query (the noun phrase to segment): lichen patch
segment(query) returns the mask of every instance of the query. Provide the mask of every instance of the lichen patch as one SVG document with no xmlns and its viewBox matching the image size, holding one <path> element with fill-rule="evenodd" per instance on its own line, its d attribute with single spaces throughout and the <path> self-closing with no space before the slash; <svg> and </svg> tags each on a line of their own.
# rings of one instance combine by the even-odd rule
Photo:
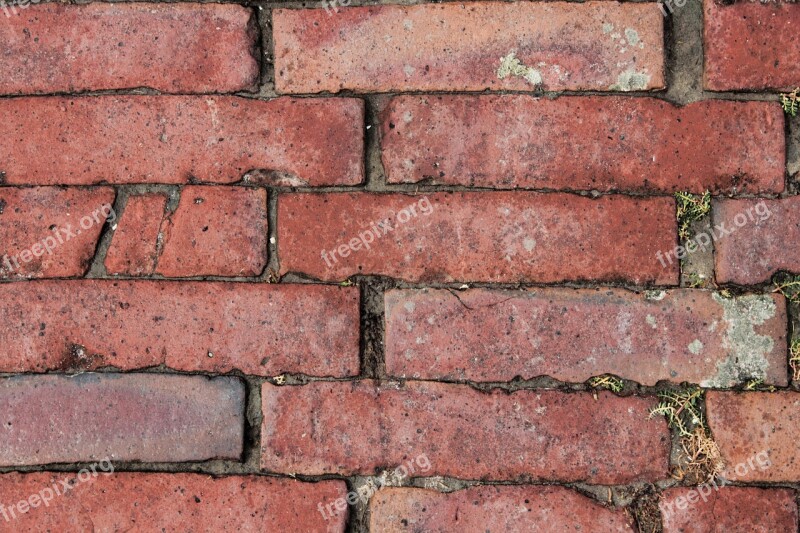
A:
<svg viewBox="0 0 800 533">
<path fill-rule="evenodd" d="M 500 59 L 500 65 L 497 71 L 497 76 L 500 80 L 510 76 L 522 77 L 530 83 L 535 86 L 542 84 L 542 76 L 540 71 L 535 68 L 526 66 L 520 62 L 515 55 L 515 51 L 511 51 L 508 55 Z"/>
</svg>

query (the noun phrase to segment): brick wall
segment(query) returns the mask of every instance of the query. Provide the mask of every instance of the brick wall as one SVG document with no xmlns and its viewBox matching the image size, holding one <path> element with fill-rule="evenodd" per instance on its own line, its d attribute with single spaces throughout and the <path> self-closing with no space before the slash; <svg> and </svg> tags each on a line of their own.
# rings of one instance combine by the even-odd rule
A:
<svg viewBox="0 0 800 533">
<path fill-rule="evenodd" d="M 797 531 L 800 477 L 800 218 L 800 120 L 792 112 L 792 91 L 800 85 L 800 4 L 788 1 L 403 2 L 352 0 L 225 3 L 0 2 L 0 531 L 570 531 Z"/>
</svg>

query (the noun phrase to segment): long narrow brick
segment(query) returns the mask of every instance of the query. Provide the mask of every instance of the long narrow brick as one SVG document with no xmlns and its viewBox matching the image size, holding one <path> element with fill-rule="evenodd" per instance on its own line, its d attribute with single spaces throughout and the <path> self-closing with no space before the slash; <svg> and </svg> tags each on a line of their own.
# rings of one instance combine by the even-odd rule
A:
<svg viewBox="0 0 800 533">
<path fill-rule="evenodd" d="M 661 380 L 696 383 L 704 387 L 731 387 L 756 378 L 782 387 L 788 384 L 786 365 L 786 331 L 787 315 L 785 299 L 777 295 L 749 295 L 726 299 L 709 291 L 679 290 L 639 294 L 619 289 L 576 289 L 546 288 L 527 291 L 497 291 L 482 289 L 453 292 L 446 290 L 393 290 L 386 293 L 386 371 L 390 376 L 430 380 L 509 381 L 518 376 L 529 378 L 545 375 L 567 382 L 582 382 L 593 376 L 609 373 L 647 385 L 654 385 Z"/>
<path fill-rule="evenodd" d="M 222 377 L 210 379 L 205 377 L 156 374 L 82 374 L 75 376 L 42 375 L 36 376 L 18 376 L 0 379 L 0 466 L 13 466 L 96 461 L 107 458 L 113 461 L 172 462 L 197 461 L 217 458 L 239 460 L 243 451 L 245 385 L 238 378 Z"/>
<path fill-rule="evenodd" d="M 706 399 L 707 418 L 714 437 L 720 448 L 726 468 L 722 475 L 727 479 L 743 482 L 761 481 L 778 482 L 792 482 L 800 478 L 800 464 L 797 460 L 800 450 L 800 443 L 797 438 L 800 427 L 800 414 L 798 410 L 800 394 L 792 392 L 756 393 L 708 392 Z"/>
<path fill-rule="evenodd" d="M 281 196 L 278 203 L 278 242 L 281 272 L 300 272 L 324 280 L 340 280 L 356 274 L 377 274 L 417 281 L 557 282 L 567 280 L 628 280 L 638 283 L 676 284 L 678 276 L 677 262 L 661 265 L 656 252 L 672 250 L 676 245 L 676 226 L 673 200 L 669 198 L 638 199 L 620 196 L 609 196 L 593 199 L 570 194 L 550 194 L 498 192 L 477 193 L 434 193 L 414 196 L 398 194 L 297 194 Z"/>
<path fill-rule="evenodd" d="M 230 92 L 256 89 L 260 68 L 255 56 L 256 44 L 255 18 L 250 10 L 236 5 L 210 4 L 115 4 L 100 3 L 84 5 L 45 4 L 22 8 L 3 5 L 6 16 L 0 28 L 0 41 L 4 43 L 4 53 L 0 59 L 0 94 L 32 94 L 146 87 L 169 93 Z"/>
<path fill-rule="evenodd" d="M 726 5 L 715 0 L 704 0 L 704 13 L 705 87 L 711 90 L 745 90 L 778 89 L 790 90 L 800 85 L 800 73 L 796 67 L 800 62 L 800 49 L 797 45 L 797 34 L 800 28 L 800 5 L 793 1 L 775 0 L 768 2 L 740 1 Z"/>
<path fill-rule="evenodd" d="M 787 244 L 800 242 L 800 196 L 776 200 L 757 199 L 728 199 L 713 201 L 713 214 L 716 279 L 721 283 L 756 284 L 767 281 L 780 269 L 800 273 L 800 248 Z"/>
<path fill-rule="evenodd" d="M 105 266 L 108 274 L 124 274 L 133 276 L 150 275 L 154 273 L 158 251 L 158 240 L 168 200 L 166 194 L 145 194 L 130 197 L 126 203 L 124 212 L 118 221 L 111 244 L 107 251 L 105 259 Z"/>
<path fill-rule="evenodd" d="M 698 533 L 712 531 L 735 531 L 761 533 L 796 531 L 798 515 L 794 492 L 787 489 L 769 489 L 734 487 L 721 487 L 709 484 L 694 488 L 675 488 L 664 491 L 660 505 L 664 533 Z"/>
<path fill-rule="evenodd" d="M 270 472 L 314 474 L 371 474 L 385 467 L 398 468 L 424 454 L 430 464 L 426 477 L 439 475 L 464 479 L 585 481 L 598 484 L 623 484 L 635 481 L 660 479 L 667 475 L 670 436 L 665 421 L 647 418 L 654 400 L 636 397 L 623 398 L 602 392 L 596 401 L 589 393 L 567 394 L 555 391 L 479 392 L 467 386 L 428 382 L 408 382 L 403 385 L 360 381 L 351 383 L 316 382 L 301 386 L 276 386 L 266 383 L 262 389 L 263 420 L 261 468 Z"/>
<path fill-rule="evenodd" d="M 275 49 L 276 90 L 286 93 L 336 92 L 347 89 L 366 92 L 431 91 L 531 90 L 538 86 L 547 90 L 646 90 L 664 88 L 663 18 L 656 4 L 623 4 L 608 2 L 588 2 L 584 4 L 521 2 L 507 3 L 471 2 L 406 6 L 397 5 L 296 10 L 280 9 L 273 13 Z"/>
<path fill-rule="evenodd" d="M 382 114 L 382 156 L 389 183 L 427 183 L 502 188 L 528 188 L 561 190 L 694 191 L 776 193 L 784 190 L 785 157 L 784 118 L 779 104 L 764 102 L 701 101 L 680 108 L 662 100 L 645 98 L 563 97 L 554 100 L 523 95 L 447 96 L 402 96 L 394 98 Z"/>
<path fill-rule="evenodd" d="M 364 105 L 357 99 L 305 99 L 279 98 L 268 101 L 226 96 L 114 96 L 69 98 L 63 97 L 0 99 L 0 138 L 0 168 L 8 184 L 182 183 L 193 182 L 232 183 L 245 178 L 248 182 L 288 186 L 355 185 L 363 180 L 363 139 Z M 117 4 L 115 8 L 140 4 Z"/>
<path fill-rule="evenodd" d="M 56 531 L 81 530 L 107 531 L 154 530 L 165 531 L 239 531 L 252 532 L 285 529 L 298 531 L 345 532 L 347 511 L 325 520 L 318 510 L 317 503 L 333 501 L 346 495 L 345 481 L 334 480 L 306 483 L 294 480 L 251 476 L 212 477 L 205 475 L 177 473 L 140 473 L 110 472 L 107 462 L 94 469 L 98 475 L 48 472 L 25 474 L 12 473 L 0 475 L 0 529 L 14 526 L 17 530 Z M 63 480 L 69 480 L 73 488 L 63 493 Z M 18 502 L 28 502 L 21 508 Z"/>
<path fill-rule="evenodd" d="M 106 187 L 91 189 L 63 189 L 52 187 L 38 187 L 28 189 L 0 188 L 0 278 L 30 278 L 82 276 L 87 270 L 93 257 L 101 231 L 107 219 L 115 219 L 113 207 L 115 193 L 113 189 Z"/>
<path fill-rule="evenodd" d="M 0 336 L 5 344 L 0 356 L 0 372 L 32 372 L 99 368 L 109 366 L 130 370 L 162 365 L 184 371 L 227 372 L 234 369 L 253 375 L 275 375 L 286 372 L 339 377 L 357 375 L 359 368 L 359 298 L 357 289 L 312 285 L 274 285 L 257 283 L 186 282 L 76 280 L 34 282 L 23 284 L 0 284 Z"/>
<path fill-rule="evenodd" d="M 209 186 L 186 186 L 181 192 L 180 201 L 175 212 L 167 216 L 161 227 L 161 240 L 157 259 L 155 272 L 166 277 L 185 277 L 207 275 L 230 276 L 258 276 L 267 264 L 267 236 L 268 230 L 266 190 L 240 187 Z M 164 212 L 157 209 L 153 216 L 157 217 Z"/>
</svg>

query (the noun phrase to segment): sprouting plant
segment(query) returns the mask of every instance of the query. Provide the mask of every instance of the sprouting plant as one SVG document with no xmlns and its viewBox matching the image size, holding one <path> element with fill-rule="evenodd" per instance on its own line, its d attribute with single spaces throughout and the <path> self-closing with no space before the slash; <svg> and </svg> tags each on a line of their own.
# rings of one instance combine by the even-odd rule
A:
<svg viewBox="0 0 800 533">
<path fill-rule="evenodd" d="M 624 382 L 619 378 L 608 374 L 604 375 L 593 377 L 588 382 L 590 386 L 596 389 L 603 389 L 610 390 L 615 393 L 618 393 L 622 391 L 624 387 Z"/>
<path fill-rule="evenodd" d="M 800 88 L 796 88 L 789 93 L 781 94 L 781 102 L 785 113 L 793 117 L 797 115 L 798 109 L 800 109 Z"/>
<path fill-rule="evenodd" d="M 789 362 L 793 372 L 793 380 L 797 381 L 800 380 L 800 339 L 794 339 L 791 344 L 790 349 L 790 357 Z"/>
<path fill-rule="evenodd" d="M 686 472 L 704 481 L 709 481 L 713 479 L 723 470 L 724 466 L 719 449 L 716 443 L 710 436 L 710 431 L 702 415 L 699 403 L 703 394 L 702 389 L 694 388 L 692 389 L 666 391 L 659 394 L 660 402 L 650 413 L 650 417 L 661 415 L 667 419 L 668 424 L 678 432 L 686 465 Z"/>
<path fill-rule="evenodd" d="M 704 286 L 707 280 L 702 276 L 694 272 L 690 272 L 685 274 L 686 281 L 688 288 L 699 288 Z"/>
<path fill-rule="evenodd" d="M 779 292 L 791 302 L 796 303 L 800 302 L 800 276 L 798 276 L 786 273 L 780 273 L 773 277 L 773 283 L 775 287 L 774 292 Z"/>
<path fill-rule="evenodd" d="M 677 201 L 677 208 L 676 217 L 678 222 L 679 236 L 682 242 L 689 240 L 692 236 L 691 231 L 691 224 L 707 215 L 711 208 L 711 196 L 709 191 L 705 191 L 701 196 L 686 192 L 678 192 L 674 194 Z"/>
<path fill-rule="evenodd" d="M 745 384 L 743 389 L 746 391 L 764 391 L 773 392 L 777 389 L 773 386 L 769 385 L 764 385 L 764 380 L 759 378 L 760 379 L 753 379 L 749 381 Z"/>
</svg>

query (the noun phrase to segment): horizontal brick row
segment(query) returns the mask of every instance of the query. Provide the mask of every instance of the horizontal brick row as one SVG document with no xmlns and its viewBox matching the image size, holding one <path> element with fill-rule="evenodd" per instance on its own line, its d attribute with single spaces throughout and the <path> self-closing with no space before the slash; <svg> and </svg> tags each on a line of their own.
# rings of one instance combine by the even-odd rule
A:
<svg viewBox="0 0 800 533">
<path fill-rule="evenodd" d="M 181 371 L 227 372 L 236 369 L 246 374 L 271 376 L 286 372 L 341 377 L 357 375 L 359 370 L 359 289 L 314 285 L 277 285 L 252 283 L 74 280 L 0 284 L 0 336 L 4 341 L 4 349 L 0 353 L 0 372 L 38 372 L 50 370 L 92 369 L 110 366 L 126 371 L 163 365 Z"/>
<path fill-rule="evenodd" d="M 800 241 L 800 197 L 795 196 L 778 200 L 760 199 L 723 199 L 714 201 L 712 214 L 714 237 L 716 278 L 720 283 L 755 284 L 768 281 L 773 274 L 780 270 L 800 272 L 800 250 L 792 244 Z"/>
<path fill-rule="evenodd" d="M 280 196 L 278 204 L 278 244 L 281 273 L 298 272 L 324 280 L 341 280 L 356 274 L 378 274 L 416 281 L 557 282 L 567 280 L 627 280 L 637 283 L 678 284 L 678 264 L 658 260 L 656 254 L 674 249 L 677 243 L 674 199 L 668 198 L 634 198 L 622 196 L 607 196 L 594 199 L 570 194 L 543 194 L 522 192 L 433 193 L 422 195 L 355 193 L 299 194 Z"/>
<path fill-rule="evenodd" d="M 666 478 L 671 434 L 662 418 L 647 419 L 655 400 L 639 397 L 620 397 L 601 392 L 596 399 L 589 393 L 567 394 L 555 391 L 480 392 L 468 386 L 427 382 L 408 382 L 403 385 L 365 381 L 348 382 L 316 382 L 301 386 L 275 386 L 265 382 L 262 389 L 261 468 L 269 472 L 313 475 L 332 474 L 347 475 L 375 473 L 382 468 L 400 466 L 424 453 L 430 466 L 425 475 L 480 480 L 534 480 L 587 481 L 594 484 L 618 484 Z"/>
<path fill-rule="evenodd" d="M 259 79 L 255 17 L 251 10 L 232 4 L 118 4 L 98 3 L 83 5 L 45 4 L 32 6 L 26 3 L 24 7 L 3 4 L 4 19 L 0 29 L 0 42 L 4 42 L 4 52 L 0 59 L 0 94 L 17 94 L 75 92 L 145 87 L 169 93 L 231 92 L 256 89 Z"/>
<path fill-rule="evenodd" d="M 0 378 L 0 466 L 13 466 L 96 461 L 108 458 L 112 461 L 173 462 L 198 461 L 217 458 L 240 460 L 243 451 L 245 383 L 237 378 L 146 374 L 84 374 L 75 376 L 39 375 Z"/>
<path fill-rule="evenodd" d="M 363 181 L 363 139 L 364 103 L 355 99 L 302 99 L 280 98 L 267 101 L 227 96 L 96 96 L 92 97 L 51 97 L 0 99 L 0 138 L 0 170 L 8 184 L 45 184 L 85 185 L 101 183 L 185 183 L 190 182 L 234 183 L 245 177 L 249 182 L 276 185 L 354 185 Z M 127 9 L 140 4 L 105 4 L 111 9 Z M 209 8 L 242 9 L 232 5 L 204 4 Z M 173 4 L 175 9 L 186 9 L 187 4 Z M 102 4 L 86 6 L 96 8 Z"/>
<path fill-rule="evenodd" d="M 621 97 L 562 97 L 554 100 L 523 95 L 447 96 L 401 96 L 392 99 L 381 116 L 382 156 L 389 183 L 424 183 L 504 188 L 653 191 L 780 192 L 784 189 L 785 148 L 783 111 L 777 103 L 707 100 L 678 108 L 663 100 Z"/>
<path fill-rule="evenodd" d="M 584 4 L 523 2 L 503 3 L 483 2 L 357 7 L 340 9 L 334 4 L 323 9 L 275 9 L 272 22 L 275 51 L 275 80 L 277 92 L 286 93 L 313 93 L 352 90 L 366 92 L 416 91 L 534 90 L 537 86 L 548 90 L 603 90 L 622 91 L 659 89 L 665 87 L 663 17 L 655 3 L 623 4 L 608 2 L 588 2 Z"/>
<path fill-rule="evenodd" d="M 661 512 L 664 533 L 677 533 L 711 531 L 743 531 L 766 533 L 773 531 L 795 531 L 797 527 L 798 512 L 794 492 L 786 489 L 768 489 L 718 486 L 717 484 L 707 484 L 694 488 L 674 488 L 665 490 L 659 504 Z"/>
<path fill-rule="evenodd" d="M 714 0 L 704 0 L 705 87 L 714 91 L 779 89 L 791 90 L 800 85 L 800 73 L 796 67 L 800 62 L 800 49 L 797 45 L 797 33 L 800 26 L 800 5 L 793 1 L 777 0 L 766 2 L 740 1 L 727 3 Z"/>
<path fill-rule="evenodd" d="M 800 402 L 800 393 L 794 392 L 750 393 L 712 392 L 706 394 L 706 407 L 709 426 L 720 449 L 726 466 L 723 477 L 741 482 L 767 481 L 772 482 L 793 482 L 800 478 L 800 464 L 797 460 L 800 449 L 797 435 L 800 430 L 800 416 L 797 407 Z"/>
<path fill-rule="evenodd" d="M 154 474 L 146 473 L 105 472 L 97 467 L 97 475 L 47 472 L 26 474 L 0 474 L 0 530 L 10 526 L 17 530 L 58 531 L 73 530 L 116 531 L 139 530 L 186 531 L 208 530 L 253 532 L 280 529 L 311 531 L 344 532 L 348 513 L 344 511 L 326 521 L 318 511 L 318 505 L 344 497 L 346 490 L 345 482 L 336 480 L 305 483 L 299 481 L 255 476 L 231 476 L 219 478 L 204 475 L 175 473 Z M 69 482 L 72 488 L 66 490 L 62 482 Z"/>
<path fill-rule="evenodd" d="M 704 387 L 732 387 L 756 378 L 779 386 L 787 386 L 786 339 L 787 310 L 782 295 L 747 295 L 728 299 L 709 291 L 679 290 L 639 294 L 619 289 L 576 289 L 548 288 L 525 291 L 469 290 L 391 290 L 386 293 L 386 371 L 390 376 L 428 380 L 509 381 L 518 376 L 529 378 L 545 375 L 569 382 L 582 382 L 593 376 L 609 373 L 650 386 L 662 380 L 697 383 Z"/>
<path fill-rule="evenodd" d="M 631 532 L 636 531 L 632 517 L 620 509 L 608 508 L 570 489 L 554 486 L 477 486 L 446 494 L 431 490 L 416 488 L 389 488 L 378 491 L 370 503 L 370 532 L 463 531 L 504 531 L 509 532 L 538 531 L 586 531 Z"/>
</svg>

